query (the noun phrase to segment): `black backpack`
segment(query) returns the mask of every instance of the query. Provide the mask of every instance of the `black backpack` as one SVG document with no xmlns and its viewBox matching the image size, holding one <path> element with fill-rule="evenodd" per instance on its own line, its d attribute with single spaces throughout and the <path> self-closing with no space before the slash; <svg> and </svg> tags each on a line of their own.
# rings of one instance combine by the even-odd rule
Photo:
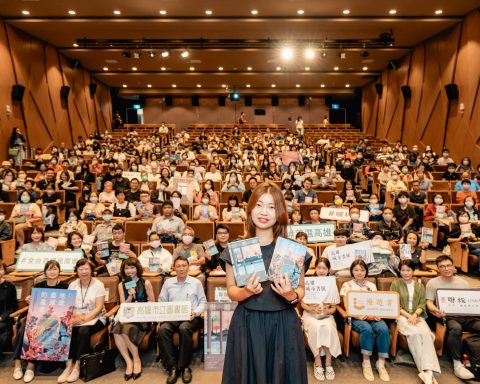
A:
<svg viewBox="0 0 480 384">
<path fill-rule="evenodd" d="M 466 366 L 475 376 L 475 380 L 480 380 L 480 335 L 472 335 L 464 340 L 462 348 L 465 356 L 470 362 L 470 366 Z"/>
</svg>

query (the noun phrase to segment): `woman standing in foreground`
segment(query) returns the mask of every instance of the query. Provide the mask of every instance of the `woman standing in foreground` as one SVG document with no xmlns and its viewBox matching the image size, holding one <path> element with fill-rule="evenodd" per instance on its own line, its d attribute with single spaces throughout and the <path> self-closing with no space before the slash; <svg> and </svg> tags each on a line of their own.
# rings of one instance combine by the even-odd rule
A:
<svg viewBox="0 0 480 384">
<path fill-rule="evenodd" d="M 260 283 L 256 274 L 252 274 L 244 288 L 236 286 L 230 254 L 227 247 L 220 259 L 225 262 L 228 294 L 232 301 L 238 301 L 238 305 L 232 318 L 229 330 L 222 380 L 222 384 L 264 384 L 268 383 L 307 384 L 306 354 L 300 320 L 294 309 L 295 304 L 304 297 L 304 269 L 302 272 L 298 288 L 293 289 L 287 276 L 276 282 L 265 281 Z M 287 238 L 288 215 L 284 199 L 280 189 L 272 183 L 266 182 L 257 186 L 250 199 L 247 208 L 247 238 L 258 237 L 266 270 L 270 265 L 276 241 L 279 236 Z M 309 265 L 311 256 L 307 253 L 305 257 L 305 270 Z"/>
</svg>

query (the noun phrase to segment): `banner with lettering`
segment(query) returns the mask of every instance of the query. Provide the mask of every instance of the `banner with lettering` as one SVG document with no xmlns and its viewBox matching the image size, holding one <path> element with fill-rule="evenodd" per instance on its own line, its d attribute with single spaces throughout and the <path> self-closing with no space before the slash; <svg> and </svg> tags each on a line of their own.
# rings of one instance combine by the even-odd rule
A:
<svg viewBox="0 0 480 384">
<path fill-rule="evenodd" d="M 305 277 L 305 295 L 303 301 L 307 304 L 320 304 L 324 303 L 330 292 L 332 288 L 336 288 L 336 280 L 335 276 L 317 276 L 313 277 Z"/>
<path fill-rule="evenodd" d="M 288 237 L 294 240 L 297 233 L 300 232 L 305 232 L 308 237 L 308 243 L 334 242 L 334 236 L 335 224 L 331 223 L 323 223 L 321 224 L 310 224 L 288 225 L 287 227 Z"/>
<path fill-rule="evenodd" d="M 345 299 L 347 315 L 353 317 L 361 317 L 366 316 L 371 317 L 388 318 L 392 319 L 400 317 L 400 301 L 398 292 L 386 291 L 348 291 Z"/>
<path fill-rule="evenodd" d="M 76 264 L 79 259 L 83 258 L 83 252 L 79 251 L 22 251 L 17 259 L 16 268 L 17 271 L 23 271 L 40 272 L 44 270 L 44 267 L 47 261 L 52 260 L 59 262 L 61 268 L 61 272 L 73 272 Z"/>
<path fill-rule="evenodd" d="M 189 321 L 191 316 L 191 303 L 186 301 L 181 301 L 177 302 L 147 302 L 121 303 L 117 319 L 123 323 L 147 322 L 180 321 Z"/>
<path fill-rule="evenodd" d="M 21 359 L 28 360 L 51 361 L 67 361 L 69 353 L 73 320 L 73 313 L 75 304 L 76 294 L 75 290 L 37 288 L 32 288 L 28 313 L 22 347 Z"/>
<path fill-rule="evenodd" d="M 478 317 L 480 310 L 480 289 L 445 289 L 441 288 L 436 290 L 436 302 L 439 309 L 444 311 L 448 316 L 473 316 Z"/>
<path fill-rule="evenodd" d="M 354 260 L 360 258 L 368 264 L 374 261 L 371 249 L 371 241 L 364 241 L 356 243 L 339 247 L 334 247 L 330 249 L 326 248 L 326 256 L 329 260 L 333 271 L 336 271 L 344 269 L 348 269 Z"/>
</svg>

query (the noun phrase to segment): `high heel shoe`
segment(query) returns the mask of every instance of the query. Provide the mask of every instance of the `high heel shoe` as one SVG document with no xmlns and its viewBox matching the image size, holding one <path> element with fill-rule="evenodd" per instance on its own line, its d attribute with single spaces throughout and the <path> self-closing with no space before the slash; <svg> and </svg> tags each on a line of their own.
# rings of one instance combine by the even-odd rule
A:
<svg viewBox="0 0 480 384">
<path fill-rule="evenodd" d="M 137 380 L 139 377 L 140 379 L 140 377 L 142 373 L 142 371 L 141 371 L 137 373 L 133 373 L 132 378 L 134 379 L 132 380 Z"/>
<path fill-rule="evenodd" d="M 124 377 L 125 381 L 129 381 L 134 375 L 133 373 L 127 374 L 125 373 Z"/>
</svg>

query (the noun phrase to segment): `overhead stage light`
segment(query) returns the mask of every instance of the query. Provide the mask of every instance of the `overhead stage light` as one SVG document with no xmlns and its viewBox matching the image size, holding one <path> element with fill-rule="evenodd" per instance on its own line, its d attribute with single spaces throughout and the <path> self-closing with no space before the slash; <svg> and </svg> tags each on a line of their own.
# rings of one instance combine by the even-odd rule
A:
<svg viewBox="0 0 480 384">
<path fill-rule="evenodd" d="M 282 58 L 286 60 L 289 60 L 293 58 L 294 53 L 292 48 L 290 47 L 284 47 L 282 50 Z"/>
<path fill-rule="evenodd" d="M 190 55 L 189 54 L 188 50 L 183 50 L 185 51 L 182 51 L 181 56 L 182 58 L 186 58 Z"/>
</svg>

